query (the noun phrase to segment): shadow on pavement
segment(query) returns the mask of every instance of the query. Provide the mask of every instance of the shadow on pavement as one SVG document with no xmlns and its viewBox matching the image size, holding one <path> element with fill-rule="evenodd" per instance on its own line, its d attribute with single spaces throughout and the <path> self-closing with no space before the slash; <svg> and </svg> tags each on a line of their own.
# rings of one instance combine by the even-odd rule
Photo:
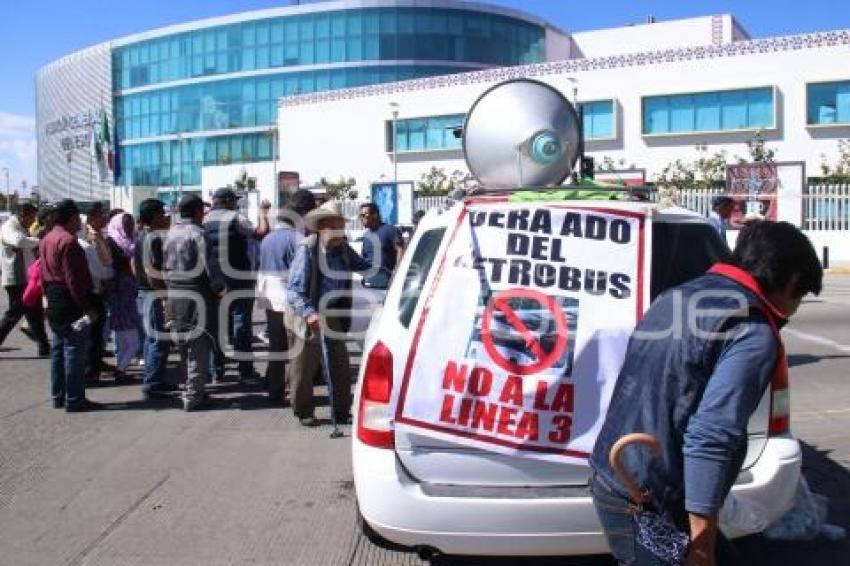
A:
<svg viewBox="0 0 850 566">
<path fill-rule="evenodd" d="M 830 541 L 820 537 L 811 541 L 782 541 L 770 540 L 759 534 L 734 541 L 740 554 L 741 564 L 749 566 L 794 566 L 802 564 L 809 566 L 830 566 L 847 563 L 850 556 L 850 538 L 839 541 Z M 803 453 L 803 473 L 813 491 L 829 498 L 829 522 L 850 529 L 850 472 L 838 463 L 829 458 L 829 452 L 801 442 Z M 553 557 L 512 557 L 442 556 L 431 558 L 430 564 L 436 566 L 550 566 L 560 565 L 575 566 L 609 566 L 615 564 L 611 556 Z"/>
<path fill-rule="evenodd" d="M 846 538 L 840 541 L 830 541 L 820 537 L 810 541 L 781 541 L 769 540 L 759 534 L 736 541 L 736 546 L 741 554 L 744 564 L 756 566 L 789 566 L 803 564 L 807 566 L 829 566 L 848 563 L 850 555 L 850 539 Z M 807 480 L 812 491 L 827 497 L 829 501 L 828 522 L 850 529 L 850 472 L 838 463 L 829 458 L 829 451 L 819 450 L 814 446 L 801 442 L 803 453 L 803 474 Z"/>
<path fill-rule="evenodd" d="M 791 354 L 787 356 L 789 368 L 792 367 L 818 363 L 824 360 L 835 359 L 850 359 L 850 355 L 828 355 L 820 356 L 808 354 Z"/>
</svg>

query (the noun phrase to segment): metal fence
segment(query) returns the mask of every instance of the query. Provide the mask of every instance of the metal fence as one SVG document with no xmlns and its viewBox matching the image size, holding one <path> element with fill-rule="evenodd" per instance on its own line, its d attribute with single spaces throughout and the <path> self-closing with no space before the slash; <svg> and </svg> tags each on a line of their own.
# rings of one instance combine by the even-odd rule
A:
<svg viewBox="0 0 850 566">
<path fill-rule="evenodd" d="M 850 231 L 850 184 L 809 184 L 805 195 L 801 196 L 803 203 L 803 230 L 825 231 L 829 230 Z M 711 202 L 714 197 L 726 193 L 721 187 L 711 189 L 681 189 L 678 194 L 678 204 L 706 217 L 711 209 Z M 348 201 L 342 201 L 343 211 L 347 219 L 347 230 L 358 231 L 363 229 L 357 216 L 359 208 L 363 201 Z M 446 196 L 430 196 L 426 197 L 414 197 L 414 210 L 426 210 L 443 205 Z M 657 191 L 650 191 L 649 196 L 652 201 L 657 200 Z"/>
<path fill-rule="evenodd" d="M 414 200 L 414 211 L 422 210 L 427 211 L 432 208 L 438 207 L 444 204 L 446 200 L 446 196 L 417 196 Z"/>
<path fill-rule="evenodd" d="M 694 211 L 706 217 L 711 209 L 711 202 L 714 197 L 725 193 L 724 189 L 684 189 L 679 191 L 679 205 L 686 208 Z"/>
<path fill-rule="evenodd" d="M 803 229 L 819 231 L 834 230 L 850 230 L 850 184 L 809 184 L 807 194 L 803 195 Z"/>
<path fill-rule="evenodd" d="M 364 230 L 358 216 L 360 206 L 369 201 L 353 200 L 342 200 L 340 203 L 342 208 L 342 212 L 346 219 L 346 230 L 349 232 L 358 232 Z M 422 210 L 427 211 L 432 208 L 439 207 L 445 203 L 446 196 L 426 196 L 422 197 L 418 196 L 414 198 L 414 211 Z"/>
</svg>

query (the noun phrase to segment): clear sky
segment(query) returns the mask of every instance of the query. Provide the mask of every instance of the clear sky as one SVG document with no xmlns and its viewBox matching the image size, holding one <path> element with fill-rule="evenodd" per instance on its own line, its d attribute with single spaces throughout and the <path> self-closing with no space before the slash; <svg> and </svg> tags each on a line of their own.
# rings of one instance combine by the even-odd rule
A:
<svg viewBox="0 0 850 566">
<path fill-rule="evenodd" d="M 290 4 L 287 0 L 1 0 L 0 11 L 2 24 L 0 66 L 3 87 L 0 91 L 0 167 L 10 168 L 10 185 L 19 188 L 23 179 L 34 185 L 36 152 L 34 136 L 34 74 L 39 67 L 72 51 L 113 38 L 162 26 L 206 17 Z M 488 3 L 508 6 L 526 11 L 553 23 L 567 31 L 581 31 L 643 22 L 650 13 L 660 20 L 731 12 L 753 37 L 761 37 L 850 28 L 850 2 L 846 0 L 740 0 L 736 1 L 690 0 L 593 0 L 582 2 L 571 0 L 488 0 Z M 0 171 L 0 190 L 5 190 L 5 179 Z"/>
</svg>

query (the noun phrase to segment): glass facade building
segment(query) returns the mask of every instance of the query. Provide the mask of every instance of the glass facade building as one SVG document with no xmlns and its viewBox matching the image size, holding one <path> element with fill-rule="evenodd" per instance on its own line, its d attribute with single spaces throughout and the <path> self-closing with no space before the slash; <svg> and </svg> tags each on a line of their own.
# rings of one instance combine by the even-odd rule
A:
<svg viewBox="0 0 850 566">
<path fill-rule="evenodd" d="M 113 114 L 120 149 L 117 185 L 175 186 L 199 184 L 201 166 L 252 162 L 272 160 L 278 99 L 285 96 L 433 76 L 493 67 L 539 62 L 546 60 L 546 27 L 540 22 L 494 9 L 462 3 L 435 2 L 433 8 L 386 1 L 348 7 L 345 2 L 310 4 L 291 14 L 260 18 L 249 13 L 244 20 L 186 30 L 121 44 L 112 49 Z M 434 119 L 399 123 L 399 151 L 460 147 L 450 131 L 447 138 Z"/>
</svg>

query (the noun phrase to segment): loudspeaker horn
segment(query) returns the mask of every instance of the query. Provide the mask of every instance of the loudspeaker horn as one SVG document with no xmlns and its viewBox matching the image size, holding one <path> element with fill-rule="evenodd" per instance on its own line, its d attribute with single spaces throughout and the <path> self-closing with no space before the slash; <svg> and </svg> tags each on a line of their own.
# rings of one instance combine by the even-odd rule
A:
<svg viewBox="0 0 850 566">
<path fill-rule="evenodd" d="M 498 84 L 485 91 L 475 102 L 468 113 L 463 127 L 463 152 L 469 170 L 485 189 L 510 189 L 518 187 L 551 186 L 560 184 L 573 169 L 579 154 L 581 135 L 578 116 L 572 104 L 555 88 L 539 81 L 527 79 L 513 79 Z"/>
</svg>

